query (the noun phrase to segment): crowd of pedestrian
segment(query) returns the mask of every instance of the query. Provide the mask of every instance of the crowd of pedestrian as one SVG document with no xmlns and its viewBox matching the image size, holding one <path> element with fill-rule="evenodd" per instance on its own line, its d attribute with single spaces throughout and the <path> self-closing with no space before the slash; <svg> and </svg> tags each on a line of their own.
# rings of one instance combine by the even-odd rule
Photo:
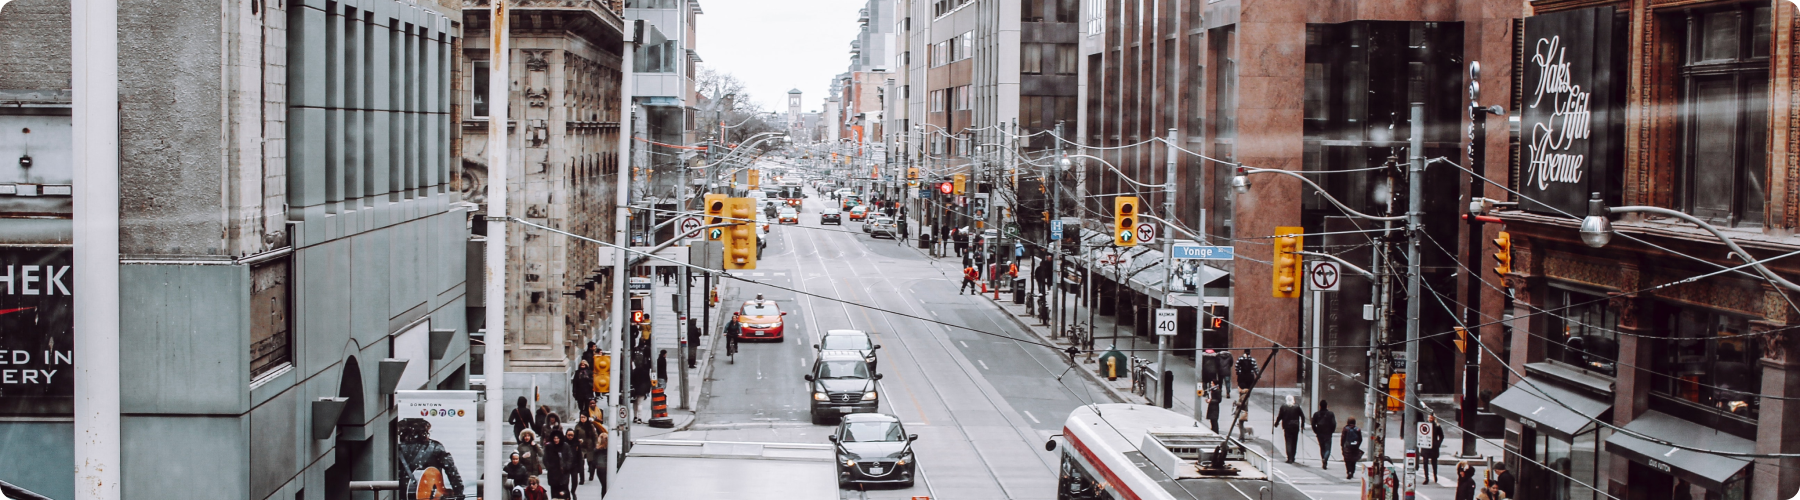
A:
<svg viewBox="0 0 1800 500">
<path fill-rule="evenodd" d="M 603 496 L 607 488 L 607 474 L 605 458 L 608 448 L 608 435 L 603 423 L 604 411 L 595 399 L 590 398 L 577 404 L 585 407 L 584 411 L 579 411 L 573 424 L 565 426 L 560 415 L 544 406 L 539 406 L 536 412 L 531 411 L 526 397 L 519 397 L 509 419 L 517 438 L 515 449 L 503 470 L 506 479 L 510 481 L 512 498 L 516 500 L 576 500 L 575 487 L 592 480 L 600 481 Z"/>
</svg>

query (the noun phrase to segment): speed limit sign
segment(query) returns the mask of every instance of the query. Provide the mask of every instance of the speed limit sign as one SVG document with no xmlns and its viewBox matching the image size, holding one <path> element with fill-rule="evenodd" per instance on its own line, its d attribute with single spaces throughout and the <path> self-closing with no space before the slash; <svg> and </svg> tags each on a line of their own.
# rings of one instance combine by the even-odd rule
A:
<svg viewBox="0 0 1800 500">
<path fill-rule="evenodd" d="M 1168 308 L 1160 308 L 1155 310 L 1154 317 L 1154 326 L 1155 334 L 1159 336 L 1172 336 L 1177 335 L 1177 323 L 1178 313 L 1176 309 Z"/>
</svg>

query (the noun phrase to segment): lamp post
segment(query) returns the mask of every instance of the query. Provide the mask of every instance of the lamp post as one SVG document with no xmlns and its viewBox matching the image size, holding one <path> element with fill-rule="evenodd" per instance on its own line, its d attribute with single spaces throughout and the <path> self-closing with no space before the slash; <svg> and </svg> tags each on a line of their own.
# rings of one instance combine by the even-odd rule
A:
<svg viewBox="0 0 1800 500">
<path fill-rule="evenodd" d="M 1606 207 L 1600 193 L 1596 192 L 1591 194 L 1588 215 L 1584 218 L 1580 227 L 1580 235 L 1583 242 L 1592 248 L 1601 248 L 1610 242 L 1613 231 L 1608 215 L 1620 213 L 1646 213 L 1678 218 L 1702 228 L 1721 240 L 1732 253 L 1745 260 L 1747 264 L 1773 283 L 1791 291 L 1800 292 L 1800 284 L 1796 284 L 1767 269 L 1760 261 L 1741 248 L 1737 243 L 1714 226 L 1700 219 L 1686 213 L 1659 207 L 1639 206 Z"/>
</svg>

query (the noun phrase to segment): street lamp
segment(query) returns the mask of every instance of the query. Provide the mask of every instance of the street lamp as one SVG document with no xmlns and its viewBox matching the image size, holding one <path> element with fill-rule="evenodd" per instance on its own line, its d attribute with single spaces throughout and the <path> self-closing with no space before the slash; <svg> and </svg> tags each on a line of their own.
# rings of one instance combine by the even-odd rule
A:
<svg viewBox="0 0 1800 500">
<path fill-rule="evenodd" d="M 1584 243 L 1593 248 L 1600 248 L 1610 242 L 1613 231 L 1607 216 L 1614 213 L 1646 213 L 1677 218 L 1693 224 L 1707 231 L 1720 240 L 1734 254 L 1742 258 L 1748 264 L 1773 283 L 1792 291 L 1800 291 L 1800 284 L 1796 284 L 1767 269 L 1762 263 L 1740 247 L 1736 242 L 1714 226 L 1703 220 L 1683 212 L 1659 207 L 1639 206 L 1606 207 L 1599 192 L 1591 193 L 1588 215 L 1584 218 L 1580 227 L 1580 235 Z"/>
<path fill-rule="evenodd" d="M 1587 245 L 1594 248 L 1600 248 L 1609 243 L 1612 235 L 1612 227 L 1607 216 L 1609 212 L 1598 192 L 1592 194 L 1587 215 L 1580 226 L 1580 233 L 1582 241 Z"/>
</svg>

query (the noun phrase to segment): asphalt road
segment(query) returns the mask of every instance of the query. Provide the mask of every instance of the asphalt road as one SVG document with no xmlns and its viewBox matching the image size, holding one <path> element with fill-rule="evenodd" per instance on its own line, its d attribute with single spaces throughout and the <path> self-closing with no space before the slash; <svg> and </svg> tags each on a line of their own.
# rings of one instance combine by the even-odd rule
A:
<svg viewBox="0 0 1800 500">
<path fill-rule="evenodd" d="M 1054 498 L 1058 456 L 1042 449 L 1045 441 L 1058 432 L 1070 409 L 1106 395 L 1077 375 L 1058 378 L 1068 367 L 1056 350 L 1015 339 L 1031 338 L 983 298 L 957 294 L 957 261 L 929 259 L 913 245 L 902 246 L 892 239 L 874 239 L 861 232 L 859 221 L 840 226 L 819 226 L 817 211 L 833 202 L 814 193 L 803 206 L 800 225 L 776 226 L 758 269 L 733 273 L 759 283 L 736 283 L 722 300 L 734 305 L 759 293 L 780 303 L 786 315 L 786 339 L 780 343 L 742 343 L 735 357 L 716 356 L 711 377 L 705 382 L 693 435 L 700 439 L 747 439 L 822 443 L 831 426 L 812 426 L 808 414 L 809 393 L 803 378 L 811 364 L 818 335 L 833 328 L 869 331 L 880 345 L 881 412 L 897 415 L 920 439 L 914 445 L 923 474 L 915 487 L 841 491 L 843 498 L 1026 499 Z"/>
</svg>

